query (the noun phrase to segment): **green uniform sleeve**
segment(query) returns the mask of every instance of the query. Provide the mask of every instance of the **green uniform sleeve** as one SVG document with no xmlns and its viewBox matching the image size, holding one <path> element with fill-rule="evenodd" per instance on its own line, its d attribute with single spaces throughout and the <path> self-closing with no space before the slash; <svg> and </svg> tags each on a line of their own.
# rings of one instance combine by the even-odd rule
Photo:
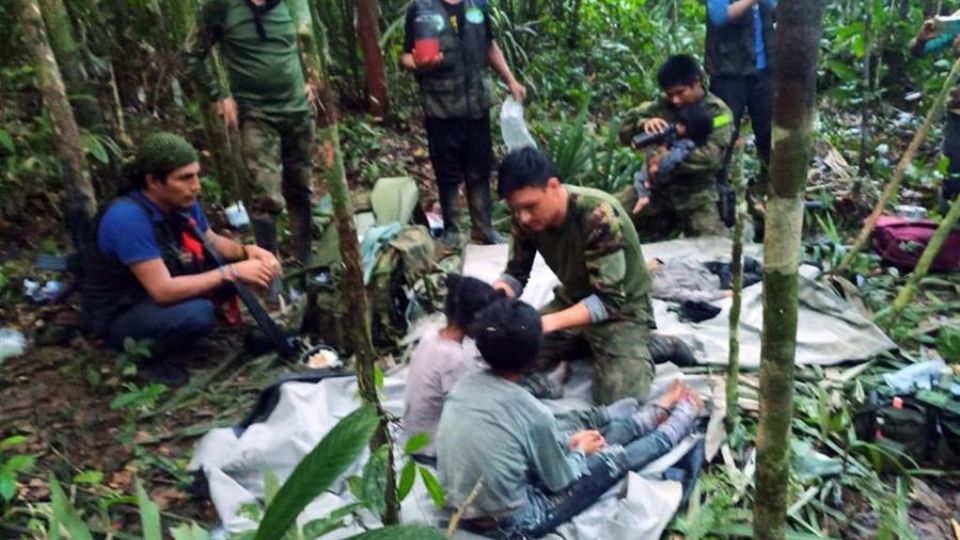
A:
<svg viewBox="0 0 960 540">
<path fill-rule="evenodd" d="M 210 0 L 201 7 L 195 29 L 192 33 L 182 53 L 187 77 L 195 81 L 201 91 L 214 102 L 225 97 L 221 91 L 217 78 L 206 61 L 211 48 L 220 41 L 222 37 L 227 6 L 222 0 Z"/>
<path fill-rule="evenodd" d="M 608 319 L 622 319 L 630 311 L 631 305 L 628 301 L 626 286 L 627 270 L 626 239 L 622 229 L 622 222 L 615 209 L 609 203 L 601 201 L 585 215 L 586 237 L 584 255 L 584 262 L 587 270 L 589 283 L 596 296 L 603 303 Z"/>
<path fill-rule="evenodd" d="M 629 146 L 634 136 L 642 132 L 642 127 L 644 123 L 653 118 L 661 116 L 661 109 L 659 103 L 655 102 L 646 102 L 626 112 L 620 126 L 618 134 L 621 144 Z"/>
<path fill-rule="evenodd" d="M 714 128 L 706 144 L 696 148 L 688 155 L 686 159 L 677 166 L 675 170 L 679 173 L 687 175 L 693 174 L 704 175 L 714 174 L 720 171 L 726 149 L 730 143 L 733 132 L 732 114 L 726 109 L 721 109 L 714 117 Z"/>
<path fill-rule="evenodd" d="M 537 247 L 534 235 L 522 229 L 518 224 L 514 222 L 512 231 L 507 265 L 502 278 L 513 288 L 515 293 L 519 295 L 528 282 L 537 251 Z"/>
</svg>

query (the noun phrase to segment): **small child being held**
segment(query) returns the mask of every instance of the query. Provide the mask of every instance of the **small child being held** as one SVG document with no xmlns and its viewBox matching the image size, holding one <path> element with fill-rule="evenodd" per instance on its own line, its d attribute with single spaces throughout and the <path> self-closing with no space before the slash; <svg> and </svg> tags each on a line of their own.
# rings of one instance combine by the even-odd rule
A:
<svg viewBox="0 0 960 540">
<path fill-rule="evenodd" d="M 658 178 L 668 175 L 680 164 L 697 148 L 706 144 L 713 130 L 713 119 L 709 112 L 702 106 L 695 103 L 680 110 L 675 134 L 667 138 L 656 151 L 649 156 L 647 164 L 637 172 L 634 178 L 634 186 L 638 195 L 638 200 L 631 213 L 638 214 L 649 202 L 652 188 Z"/>
</svg>

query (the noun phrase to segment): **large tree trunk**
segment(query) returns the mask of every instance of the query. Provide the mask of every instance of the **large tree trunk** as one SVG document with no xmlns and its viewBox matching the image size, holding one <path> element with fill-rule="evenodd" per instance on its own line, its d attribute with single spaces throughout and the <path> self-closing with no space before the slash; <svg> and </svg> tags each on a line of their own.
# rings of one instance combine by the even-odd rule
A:
<svg viewBox="0 0 960 540">
<path fill-rule="evenodd" d="M 88 239 L 92 238 L 92 221 L 97 211 L 97 201 L 87 165 L 77 122 L 69 103 L 60 70 L 48 40 L 39 6 L 36 0 L 20 0 L 20 21 L 25 45 L 32 57 L 39 81 L 39 89 L 51 121 L 53 132 L 53 143 L 56 153 L 61 159 L 64 184 L 67 195 L 66 217 L 75 248 L 82 251 Z"/>
<path fill-rule="evenodd" d="M 774 71 L 773 142 L 771 172 L 767 196 L 764 247 L 763 320 L 759 395 L 760 409 L 756 441 L 758 455 L 753 529 L 756 539 L 783 539 L 785 535 L 789 468 L 789 442 L 792 411 L 797 324 L 797 275 L 800 257 L 803 214 L 803 192 L 813 144 L 813 121 L 816 104 L 816 68 L 819 40 L 822 33 L 823 0 L 780 0 L 777 15 L 778 24 L 774 48 L 774 65 L 785 67 Z"/>
<path fill-rule="evenodd" d="M 320 100 L 322 129 L 318 133 L 319 150 L 325 178 L 335 213 L 335 224 L 339 239 L 339 246 L 344 268 L 344 295 L 348 306 L 347 315 L 351 342 L 354 348 L 356 370 L 360 395 L 363 400 L 376 406 L 381 413 L 381 422 L 376 436 L 371 441 L 371 449 L 375 450 L 385 444 L 388 449 L 385 488 L 385 510 L 382 519 L 385 524 L 399 523 L 399 505 L 397 494 L 392 440 L 390 436 L 387 416 L 381 405 L 375 376 L 377 355 L 372 343 L 371 332 L 359 245 L 350 195 L 346 179 L 334 102 L 326 80 L 326 65 L 321 51 L 326 50 L 318 42 L 313 13 L 307 0 L 286 0 L 297 24 L 297 30 L 307 82 L 317 90 Z"/>
<path fill-rule="evenodd" d="M 389 106 L 388 89 L 383 56 L 379 43 L 380 36 L 378 20 L 378 9 L 376 0 L 356 0 L 358 31 L 363 52 L 367 93 L 371 114 L 377 118 L 383 118 L 388 114 Z"/>
</svg>

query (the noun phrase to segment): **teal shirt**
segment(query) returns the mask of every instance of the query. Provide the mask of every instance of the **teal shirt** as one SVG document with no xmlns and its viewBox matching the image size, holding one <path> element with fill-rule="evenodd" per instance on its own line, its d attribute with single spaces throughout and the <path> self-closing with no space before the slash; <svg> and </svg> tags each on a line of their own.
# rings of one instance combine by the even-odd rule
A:
<svg viewBox="0 0 960 540">
<path fill-rule="evenodd" d="M 503 516 L 520 508 L 526 502 L 526 488 L 532 480 L 554 493 L 569 486 L 581 473 L 585 457 L 578 451 L 569 451 L 561 445 L 555 418 L 547 408 L 521 386 L 486 371 L 464 375 L 447 395 L 437 433 L 437 452 L 439 480 L 446 489 L 448 506 L 460 507 L 482 478 L 482 487 L 472 504 L 466 509 L 464 517 Z"/>
<path fill-rule="evenodd" d="M 201 7 L 197 28 L 190 40 L 185 53 L 188 74 L 213 101 L 224 98 L 214 75 L 205 61 L 210 49 L 216 44 L 220 44 L 220 53 L 228 75 L 230 92 L 241 110 L 255 109 L 268 114 L 306 112 L 310 110 L 305 94 L 305 82 L 299 55 L 299 49 L 294 19 L 283 1 L 262 16 L 266 39 L 261 39 L 257 32 L 253 13 L 244 0 L 210 0 Z"/>
<path fill-rule="evenodd" d="M 957 36 L 957 34 L 953 32 L 944 32 L 925 43 L 923 49 L 923 54 L 932 54 L 950 47 L 953 41 Z"/>
</svg>

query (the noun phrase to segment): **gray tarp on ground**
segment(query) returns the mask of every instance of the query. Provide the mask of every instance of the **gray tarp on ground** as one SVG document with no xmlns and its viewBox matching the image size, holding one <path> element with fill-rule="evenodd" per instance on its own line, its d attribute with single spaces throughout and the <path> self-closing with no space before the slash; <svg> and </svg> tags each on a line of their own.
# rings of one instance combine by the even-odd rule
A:
<svg viewBox="0 0 960 540">
<path fill-rule="evenodd" d="M 290 382 L 281 385 L 279 402 L 265 421 L 253 424 L 238 436 L 232 428 L 213 429 L 197 443 L 189 470 L 202 469 L 207 478 L 210 496 L 227 532 L 239 532 L 255 526 L 249 519 L 237 515 L 242 506 L 256 502 L 263 497 L 263 471 L 267 466 L 285 480 L 305 454 L 341 419 L 358 406 L 355 377 L 326 378 L 318 383 Z M 678 507 L 681 495 L 680 483 L 659 479 L 659 474 L 679 460 L 703 435 L 689 437 L 670 453 L 650 465 L 638 474 L 633 473 L 588 510 L 560 529 L 565 539 L 647 540 L 659 538 Z M 719 377 L 689 376 L 683 379 L 704 394 L 710 410 L 706 449 L 708 458 L 715 454 L 722 439 L 723 383 Z M 547 403 L 554 411 L 590 406 L 590 367 L 577 362 L 564 399 Z M 419 481 L 401 508 L 403 521 L 436 524 L 448 515 L 436 509 Z M 322 517 L 352 501 L 342 478 L 333 488 L 314 501 L 300 516 L 300 524 Z M 404 371 L 385 377 L 384 406 L 398 416 L 403 407 Z M 673 378 L 684 377 L 674 365 L 659 366 L 653 395 L 664 393 Z M 324 537 L 343 538 L 362 531 L 358 525 Z M 455 538 L 473 540 L 481 537 L 460 531 Z M 365 455 L 346 475 L 359 474 Z M 369 525 L 376 525 L 376 520 L 370 516 Z"/>
<path fill-rule="evenodd" d="M 796 365 L 831 365 L 850 360 L 861 360 L 897 347 L 879 328 L 828 287 L 812 279 L 814 267 L 803 267 L 804 271 L 799 280 L 799 314 L 796 359 Z M 670 311 L 671 303 L 655 299 L 653 303 L 659 332 L 680 337 L 692 348 L 699 362 L 705 364 L 726 364 L 728 356 L 728 320 L 731 298 L 713 302 L 723 310 L 713 319 L 699 323 L 679 321 L 676 312 Z M 696 238 L 675 240 L 643 245 L 645 258 L 673 259 L 678 258 L 702 261 L 730 261 L 731 240 L 720 238 Z M 740 363 L 743 368 L 759 367 L 762 323 L 762 284 L 757 284 L 744 290 L 740 326 Z M 469 245 L 464 256 L 464 273 L 489 281 L 495 280 L 506 264 L 508 246 L 479 246 Z M 559 282 L 538 255 L 530 281 L 521 298 L 536 306 L 544 305 L 552 298 L 552 289 Z M 762 259 L 760 244 L 745 245 L 745 254 Z"/>
</svg>

